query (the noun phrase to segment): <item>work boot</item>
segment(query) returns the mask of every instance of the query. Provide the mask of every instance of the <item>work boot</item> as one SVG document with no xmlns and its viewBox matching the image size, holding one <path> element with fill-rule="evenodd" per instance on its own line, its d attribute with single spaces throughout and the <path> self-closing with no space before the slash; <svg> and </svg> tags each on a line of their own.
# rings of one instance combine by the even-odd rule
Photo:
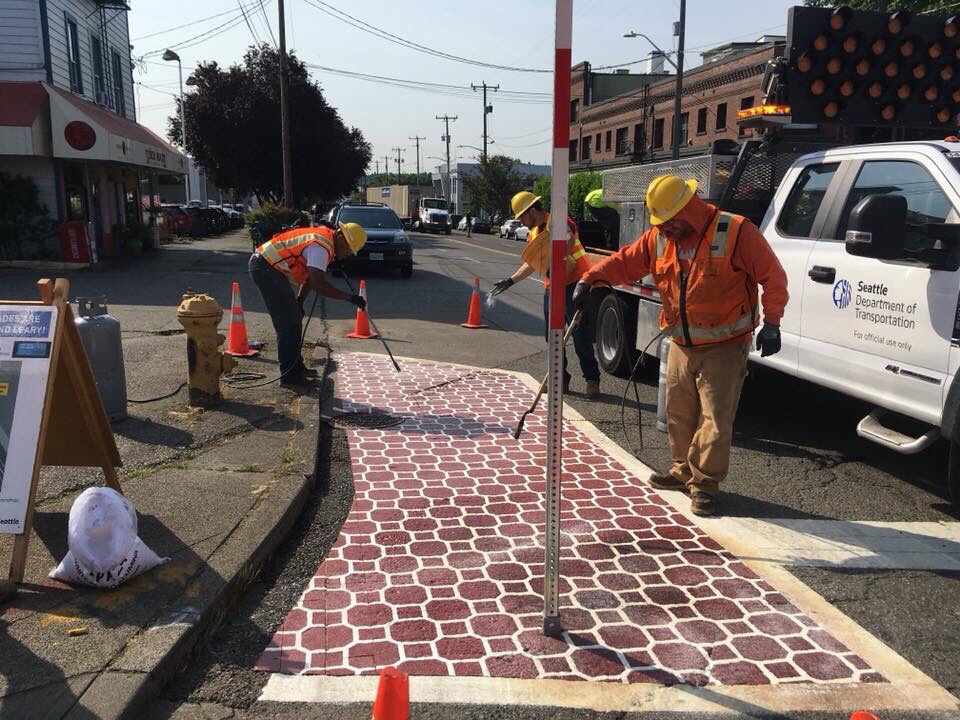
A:
<svg viewBox="0 0 960 720">
<path fill-rule="evenodd" d="M 702 516 L 709 516 L 714 514 L 715 510 L 715 502 L 713 496 L 701 491 L 694 491 L 691 495 L 691 510 L 695 515 Z"/>
<path fill-rule="evenodd" d="M 588 398 L 595 398 L 600 396 L 600 386 L 599 381 L 587 381 L 586 386 L 586 393 L 585 393 Z"/>
<path fill-rule="evenodd" d="M 652 487 L 663 490 L 675 490 L 686 491 L 686 484 L 669 473 L 663 473 L 655 472 L 651 474 L 649 481 Z"/>
</svg>

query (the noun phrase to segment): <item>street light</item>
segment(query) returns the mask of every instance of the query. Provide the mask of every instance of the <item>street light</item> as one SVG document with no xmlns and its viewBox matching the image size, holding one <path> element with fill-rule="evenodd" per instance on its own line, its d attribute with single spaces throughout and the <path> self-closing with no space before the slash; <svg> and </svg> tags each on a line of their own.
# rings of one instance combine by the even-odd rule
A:
<svg viewBox="0 0 960 720">
<path fill-rule="evenodd" d="M 644 39 L 658 51 L 661 55 L 665 59 L 673 66 L 675 70 L 679 70 L 675 62 L 670 58 L 669 54 L 657 46 L 647 35 L 633 31 L 624 34 L 623 37 L 628 38 L 633 38 L 640 37 Z"/>
<path fill-rule="evenodd" d="M 186 204 L 189 205 L 190 201 L 190 160 L 187 148 L 187 137 L 185 119 L 185 113 L 183 93 L 183 89 L 182 66 L 181 59 L 177 53 L 167 48 L 161 57 L 165 61 L 176 61 L 178 66 L 180 97 L 180 113 L 182 140 L 182 145 L 187 156 L 187 170 L 185 182 L 185 190 Z"/>
<path fill-rule="evenodd" d="M 469 148 L 474 149 L 483 153 L 483 149 L 472 145 L 462 144 L 464 145 L 456 145 L 457 149 L 464 148 Z M 488 145 L 496 143 L 494 140 L 488 141 Z"/>
</svg>

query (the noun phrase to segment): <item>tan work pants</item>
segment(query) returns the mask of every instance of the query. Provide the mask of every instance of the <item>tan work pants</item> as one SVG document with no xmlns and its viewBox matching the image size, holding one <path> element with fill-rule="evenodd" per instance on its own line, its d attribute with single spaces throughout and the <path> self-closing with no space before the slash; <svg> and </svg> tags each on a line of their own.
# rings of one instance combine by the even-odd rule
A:
<svg viewBox="0 0 960 720">
<path fill-rule="evenodd" d="M 714 345 L 686 347 L 673 342 L 670 347 L 667 366 L 667 411 L 668 434 L 672 457 L 671 475 L 685 483 L 690 490 L 716 495 L 721 482 L 728 474 L 733 425 L 745 375 L 749 345 L 738 339 Z"/>
</svg>

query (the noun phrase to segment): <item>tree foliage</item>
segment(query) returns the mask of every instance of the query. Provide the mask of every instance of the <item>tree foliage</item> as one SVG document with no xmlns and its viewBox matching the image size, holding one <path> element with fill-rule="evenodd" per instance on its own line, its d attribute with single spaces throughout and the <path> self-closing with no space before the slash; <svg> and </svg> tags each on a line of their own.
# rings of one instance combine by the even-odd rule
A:
<svg viewBox="0 0 960 720">
<path fill-rule="evenodd" d="M 485 157 L 481 156 L 476 174 L 461 176 L 468 197 L 466 210 L 475 215 L 482 210 L 501 217 L 511 217 L 510 200 L 515 193 L 531 186 L 536 177 L 522 172 L 516 168 L 522 167 L 520 161 L 503 155 L 493 155 Z"/>
<path fill-rule="evenodd" d="M 955 0 L 818 0 L 805 0 L 804 5 L 814 7 L 824 7 L 847 6 L 854 10 L 890 11 L 897 10 L 909 10 L 915 13 L 948 13 L 948 9 L 956 5 Z"/>
<path fill-rule="evenodd" d="M 384 172 L 371 174 L 367 179 L 367 186 L 380 186 L 400 184 L 401 185 L 409 185 L 432 186 L 432 181 L 430 173 L 421 172 L 419 177 L 414 173 L 401 173 L 399 183 L 397 183 L 397 177 L 395 173 L 385 173 Z"/>
<path fill-rule="evenodd" d="M 31 259 L 44 251 L 46 242 L 54 232 L 54 224 L 48 214 L 48 209 L 40 203 L 38 189 L 32 178 L 0 172 L 0 259 L 5 260 L 21 258 Z"/>
<path fill-rule="evenodd" d="M 219 187 L 254 193 L 263 201 L 279 201 L 283 193 L 279 83 L 280 62 L 278 50 L 266 45 L 248 48 L 241 65 L 233 65 L 224 71 L 216 62 L 198 64 L 186 83 L 195 89 L 185 97 L 188 151 Z M 310 78 L 305 65 L 292 55 L 288 55 L 289 105 L 294 194 L 301 200 L 335 200 L 355 188 L 371 157 L 371 151 L 360 130 L 345 125 L 334 108 L 327 103 L 318 85 Z M 178 114 L 168 118 L 168 137 L 182 146 L 182 132 Z"/>
<path fill-rule="evenodd" d="M 570 175 L 568 182 L 568 214 L 579 222 L 585 220 L 584 199 L 589 192 L 602 186 L 601 177 L 598 172 L 582 172 Z M 550 177 L 540 177 L 534 184 L 533 192 L 543 197 L 542 202 L 545 208 L 549 210 L 552 184 Z"/>
</svg>

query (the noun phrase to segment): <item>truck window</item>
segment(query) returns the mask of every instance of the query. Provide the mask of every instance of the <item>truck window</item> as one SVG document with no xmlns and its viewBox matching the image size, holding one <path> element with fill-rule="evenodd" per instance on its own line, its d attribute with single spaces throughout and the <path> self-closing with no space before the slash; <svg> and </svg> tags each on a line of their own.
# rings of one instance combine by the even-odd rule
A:
<svg viewBox="0 0 960 720">
<path fill-rule="evenodd" d="M 809 165 L 801 173 L 790 193 L 777 221 L 777 229 L 784 236 L 805 238 L 810 237 L 813 225 L 829 185 L 840 163 Z"/>
<path fill-rule="evenodd" d="M 929 247 L 933 244 L 927 236 L 925 225 L 946 223 L 952 209 L 949 200 L 926 169 L 917 163 L 903 160 L 874 160 L 864 162 L 845 204 L 840 220 L 837 236 L 841 240 L 845 238 L 850 212 L 856 204 L 869 195 L 876 194 L 893 194 L 905 196 L 907 203 L 907 229 L 904 245 L 906 250 L 917 250 Z"/>
</svg>

